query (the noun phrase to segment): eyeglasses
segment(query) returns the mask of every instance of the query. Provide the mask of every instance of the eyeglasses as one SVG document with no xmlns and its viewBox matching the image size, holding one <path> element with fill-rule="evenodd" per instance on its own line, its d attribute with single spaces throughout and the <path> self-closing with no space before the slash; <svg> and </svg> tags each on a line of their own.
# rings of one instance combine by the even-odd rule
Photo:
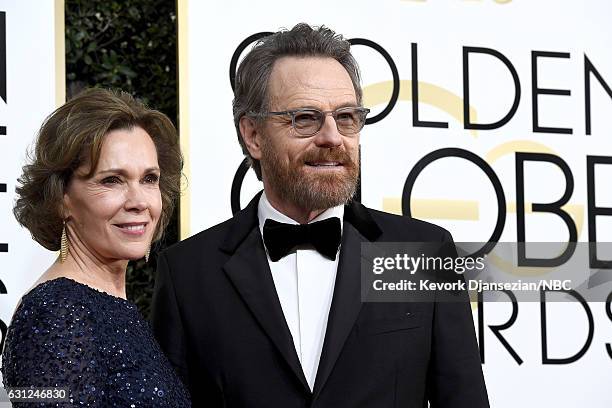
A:
<svg viewBox="0 0 612 408">
<path fill-rule="evenodd" d="M 370 110 L 366 108 L 358 107 L 346 107 L 331 111 L 321 111 L 309 108 L 290 110 L 277 112 L 257 113 L 250 114 L 254 116 L 290 116 L 293 128 L 297 135 L 306 137 L 314 135 L 320 131 L 325 121 L 325 117 L 330 114 L 334 119 L 339 133 L 346 136 L 351 136 L 357 134 L 364 127 L 365 123 L 366 117 Z"/>
</svg>

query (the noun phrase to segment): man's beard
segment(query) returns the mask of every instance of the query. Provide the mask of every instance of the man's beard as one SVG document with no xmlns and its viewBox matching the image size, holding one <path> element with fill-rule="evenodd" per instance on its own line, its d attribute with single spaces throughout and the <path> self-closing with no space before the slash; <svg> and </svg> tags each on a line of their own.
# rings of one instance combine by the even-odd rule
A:
<svg viewBox="0 0 612 408">
<path fill-rule="evenodd" d="M 271 187 L 281 200 L 309 210 L 321 210 L 348 203 L 355 193 L 359 176 L 359 154 L 353 153 L 354 158 L 346 150 L 339 148 L 313 148 L 306 152 L 295 161 L 287 164 L 280 158 L 272 144 L 266 140 L 261 146 L 262 156 L 260 162 L 264 174 Z M 341 162 L 344 171 L 308 171 L 305 167 L 309 162 Z"/>
</svg>

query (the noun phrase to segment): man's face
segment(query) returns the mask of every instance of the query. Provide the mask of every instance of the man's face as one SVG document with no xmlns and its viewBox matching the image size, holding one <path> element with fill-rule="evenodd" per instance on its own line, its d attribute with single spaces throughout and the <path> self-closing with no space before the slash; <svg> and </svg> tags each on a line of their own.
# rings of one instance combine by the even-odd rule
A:
<svg viewBox="0 0 612 408">
<path fill-rule="evenodd" d="M 355 192 L 359 173 L 359 134 L 345 136 L 339 133 L 334 118 L 328 114 L 321 129 L 314 135 L 307 137 L 296 135 L 289 116 L 271 116 L 267 118 L 260 133 L 261 163 L 264 184 L 267 190 L 272 190 L 280 200 L 311 210 L 321 210 L 348 202 Z M 268 90 L 271 111 L 283 111 L 304 108 L 312 108 L 322 111 L 332 111 L 339 108 L 357 106 L 355 91 L 349 75 L 342 65 L 332 58 L 310 57 L 283 57 L 275 62 L 269 81 Z"/>
</svg>

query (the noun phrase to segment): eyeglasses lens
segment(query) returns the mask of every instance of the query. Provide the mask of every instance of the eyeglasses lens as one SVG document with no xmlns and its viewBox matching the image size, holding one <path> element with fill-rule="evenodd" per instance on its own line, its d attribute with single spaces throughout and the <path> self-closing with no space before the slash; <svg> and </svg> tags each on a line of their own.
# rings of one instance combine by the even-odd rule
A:
<svg viewBox="0 0 612 408">
<path fill-rule="evenodd" d="M 333 113 L 336 123 L 338 131 L 342 134 L 347 135 L 352 135 L 358 133 L 362 128 L 365 121 L 365 115 L 361 110 L 354 108 L 338 109 Z M 295 112 L 293 122 L 296 132 L 301 135 L 308 136 L 315 134 L 320 130 L 324 122 L 326 115 L 316 110 L 304 110 Z"/>
</svg>

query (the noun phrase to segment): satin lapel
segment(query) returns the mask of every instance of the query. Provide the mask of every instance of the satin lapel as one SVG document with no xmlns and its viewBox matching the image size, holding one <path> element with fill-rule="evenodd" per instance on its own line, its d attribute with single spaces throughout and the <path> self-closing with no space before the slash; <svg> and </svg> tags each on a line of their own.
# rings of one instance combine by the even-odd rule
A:
<svg viewBox="0 0 612 408">
<path fill-rule="evenodd" d="M 324 344 L 317 372 L 314 388 L 314 399 L 318 396 L 326 382 L 341 352 L 348 335 L 352 329 L 362 305 L 360 293 L 361 287 L 360 279 L 361 241 L 368 241 L 351 224 L 344 222 L 343 238 L 332 303 L 330 309 Z"/>
<path fill-rule="evenodd" d="M 255 317 L 265 332 L 274 344 L 304 388 L 310 393 L 310 389 L 308 385 L 295 350 L 293 341 L 280 304 L 269 267 L 263 244 L 258 228 L 253 228 L 236 249 L 232 256 L 224 266 L 224 270 Z"/>
</svg>

